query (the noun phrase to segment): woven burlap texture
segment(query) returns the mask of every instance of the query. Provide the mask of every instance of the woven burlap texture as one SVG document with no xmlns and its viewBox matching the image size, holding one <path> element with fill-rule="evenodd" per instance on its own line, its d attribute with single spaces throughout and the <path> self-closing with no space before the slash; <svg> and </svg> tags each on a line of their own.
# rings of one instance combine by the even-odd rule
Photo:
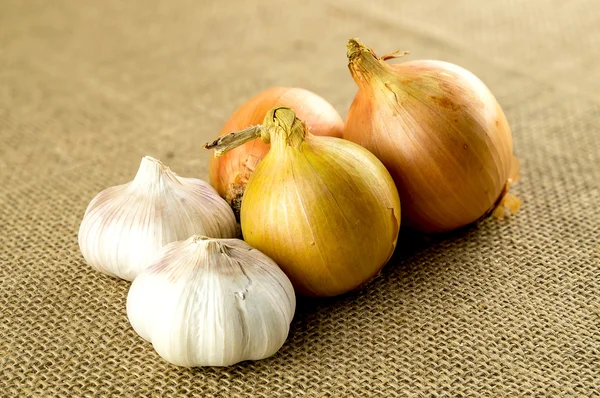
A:
<svg viewBox="0 0 600 398">
<path fill-rule="evenodd" d="M 434 397 L 598 396 L 600 389 L 600 215 L 600 6 L 596 0 L 457 1 L 369 1 L 347 0 L 258 2 L 2 0 L 0 10 L 0 397 L 182 396 L 215 397 Z M 514 188 L 524 204 L 517 216 L 503 221 L 489 220 L 465 231 L 425 238 L 403 231 L 397 253 L 379 276 L 359 292 L 328 300 L 300 300 L 287 343 L 274 358 L 222 368 L 183 369 L 166 364 L 130 327 L 124 310 L 129 283 L 96 273 L 84 262 L 77 244 L 77 230 L 87 204 L 101 189 L 132 180 L 142 155 L 159 157 L 180 175 L 207 178 L 208 152 L 200 150 L 203 143 L 213 138 L 231 113 L 251 96 L 271 86 L 300 86 L 321 94 L 345 116 L 356 89 L 346 68 L 345 42 L 355 35 L 380 53 L 398 49 L 412 51 L 408 59 L 430 58 L 451 61 L 474 71 L 494 91 L 512 126 L 516 153 L 522 164 L 522 181 Z"/>
</svg>

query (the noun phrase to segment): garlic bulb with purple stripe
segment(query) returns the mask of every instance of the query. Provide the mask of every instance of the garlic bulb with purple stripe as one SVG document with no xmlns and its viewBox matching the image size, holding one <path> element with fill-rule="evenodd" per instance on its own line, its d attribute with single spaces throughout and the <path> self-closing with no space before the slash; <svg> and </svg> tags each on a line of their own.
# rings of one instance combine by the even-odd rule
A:
<svg viewBox="0 0 600 398">
<path fill-rule="evenodd" d="M 245 360 L 259 360 L 275 354 L 285 342 L 295 310 L 296 300 L 292 284 L 275 262 L 264 254 L 238 239 L 212 239 L 201 236 L 194 236 L 186 240 L 167 245 L 155 263 L 140 274 L 131 285 L 127 300 L 127 314 L 132 327 L 141 337 L 150 342 L 161 357 L 173 364 L 186 367 L 199 366 L 227 366 Z"/>
<path fill-rule="evenodd" d="M 236 234 L 236 222 L 233 212 L 229 206 L 208 183 L 198 179 L 179 177 L 157 159 L 147 156 L 142 161 L 134 180 L 126 184 L 112 187 L 100 192 L 90 203 L 83 218 L 79 231 L 79 245 L 84 258 L 94 268 L 106 274 L 131 281 L 153 261 L 163 246 L 172 242 L 186 239 L 195 234 L 199 234 L 217 238 L 233 238 Z"/>
</svg>

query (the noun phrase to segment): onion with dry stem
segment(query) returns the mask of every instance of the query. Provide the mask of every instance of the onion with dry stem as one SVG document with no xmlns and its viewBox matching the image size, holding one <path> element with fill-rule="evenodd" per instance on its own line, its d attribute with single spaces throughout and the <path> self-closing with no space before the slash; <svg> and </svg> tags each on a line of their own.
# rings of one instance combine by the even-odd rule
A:
<svg viewBox="0 0 600 398">
<path fill-rule="evenodd" d="M 516 180 L 518 164 L 513 156 L 513 146 L 510 128 L 504 113 L 488 88 L 472 73 L 458 66 L 442 61 L 420 60 L 391 65 L 386 60 L 400 56 L 395 53 L 381 57 L 355 39 L 350 39 L 348 46 L 349 69 L 359 89 L 347 116 L 344 137 L 367 148 L 381 160 L 393 176 L 402 200 L 404 223 L 426 232 L 448 231 L 476 221 L 495 210 L 495 214 L 503 214 L 504 207 L 516 211 L 520 202 L 513 195 L 507 194 L 510 184 Z"/>
<path fill-rule="evenodd" d="M 263 141 L 271 143 L 271 149 L 254 172 L 246 187 L 241 209 L 241 226 L 245 241 L 275 260 L 291 280 L 298 293 L 315 296 L 333 296 L 355 289 L 373 278 L 390 258 L 395 248 L 400 222 L 400 201 L 392 178 L 381 162 L 367 150 L 349 141 L 331 137 L 319 137 L 311 134 L 290 108 L 277 107 L 267 113 L 259 132 L 244 132 L 227 135 L 205 147 L 216 148 L 216 155 L 260 135 Z"/>
<path fill-rule="evenodd" d="M 335 109 L 325 99 L 310 91 L 298 88 L 275 87 L 262 92 L 252 98 L 240 107 L 223 126 L 219 135 L 241 130 L 258 124 L 262 122 L 266 113 L 275 106 L 286 106 L 294 109 L 300 119 L 305 122 L 313 135 L 341 137 L 343 129 L 343 121 Z M 269 150 L 269 145 L 258 140 L 254 140 L 238 147 L 217 158 L 213 157 L 210 161 L 210 183 L 217 191 L 232 207 L 239 218 L 239 210 L 246 183 L 258 164 L 262 160 Z"/>
</svg>

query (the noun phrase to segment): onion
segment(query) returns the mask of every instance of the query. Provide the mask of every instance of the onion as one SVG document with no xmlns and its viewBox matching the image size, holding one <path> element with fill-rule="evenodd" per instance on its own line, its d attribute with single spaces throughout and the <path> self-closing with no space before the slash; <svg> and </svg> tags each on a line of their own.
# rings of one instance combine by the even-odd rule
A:
<svg viewBox="0 0 600 398">
<path fill-rule="evenodd" d="M 267 112 L 275 106 L 286 106 L 294 109 L 297 114 L 306 124 L 312 134 L 342 137 L 343 121 L 335 109 L 325 99 L 310 91 L 299 88 L 276 87 L 262 92 L 252 98 L 238 109 L 225 124 L 221 130 L 220 135 L 244 129 L 262 122 Z M 238 219 L 241 201 L 247 181 L 258 164 L 262 160 L 269 150 L 269 145 L 257 139 L 234 149 L 219 158 L 212 157 L 210 163 L 210 183 L 217 191 L 232 207 Z"/>
<path fill-rule="evenodd" d="M 290 108 L 276 107 L 265 115 L 263 124 L 255 131 L 246 131 L 227 135 L 204 147 L 214 148 L 217 155 L 257 136 L 272 144 L 270 151 L 256 169 L 248 182 L 241 206 L 241 227 L 246 242 L 271 257 L 288 276 L 299 294 L 315 296 L 335 296 L 357 288 L 373 278 L 390 258 L 396 245 L 400 222 L 400 200 L 392 178 L 381 162 L 367 150 L 349 141 L 337 138 L 312 136 Z"/>
<path fill-rule="evenodd" d="M 506 196 L 510 184 L 516 180 L 516 169 L 511 132 L 505 115 L 489 89 L 472 73 L 458 66 L 442 61 L 420 60 L 391 65 L 384 61 L 403 55 L 390 54 L 381 58 L 354 38 L 348 42 L 349 69 L 359 89 L 347 116 L 344 133 L 344 138 L 360 144 L 376 155 L 385 165 L 393 177 L 402 200 L 403 221 L 409 226 L 427 232 L 448 231 L 471 223 L 491 213 L 501 214 L 503 206 L 515 212 L 520 202 L 513 195 Z"/>
</svg>

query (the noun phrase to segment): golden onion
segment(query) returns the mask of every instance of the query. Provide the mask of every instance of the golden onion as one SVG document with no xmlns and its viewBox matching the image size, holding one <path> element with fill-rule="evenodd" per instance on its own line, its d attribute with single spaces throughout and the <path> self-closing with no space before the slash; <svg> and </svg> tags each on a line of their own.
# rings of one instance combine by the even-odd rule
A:
<svg viewBox="0 0 600 398">
<path fill-rule="evenodd" d="M 310 134 L 291 108 L 277 107 L 267 113 L 259 133 L 263 141 L 271 143 L 271 149 L 255 170 L 247 184 L 241 207 L 241 229 L 246 242 L 271 257 L 288 276 L 299 294 L 315 296 L 335 296 L 357 288 L 372 279 L 391 257 L 395 248 L 400 224 L 400 200 L 392 178 L 381 162 L 367 150 L 349 141 L 331 137 L 320 137 Z M 206 146 L 217 149 L 219 153 L 249 139 L 234 134 Z"/>
<path fill-rule="evenodd" d="M 359 89 L 347 116 L 343 137 L 367 148 L 383 162 L 393 177 L 402 200 L 403 223 L 426 232 L 448 231 L 476 221 L 495 210 L 497 216 L 502 216 L 504 207 L 515 212 L 520 202 L 512 195 L 507 195 L 510 184 L 516 180 L 517 163 L 513 155 L 513 145 L 510 128 L 504 113 L 489 89 L 472 73 L 458 66 L 442 61 L 420 60 L 391 65 L 384 61 L 403 55 L 392 54 L 380 57 L 355 39 L 350 39 L 348 46 L 349 69 Z"/>
</svg>

